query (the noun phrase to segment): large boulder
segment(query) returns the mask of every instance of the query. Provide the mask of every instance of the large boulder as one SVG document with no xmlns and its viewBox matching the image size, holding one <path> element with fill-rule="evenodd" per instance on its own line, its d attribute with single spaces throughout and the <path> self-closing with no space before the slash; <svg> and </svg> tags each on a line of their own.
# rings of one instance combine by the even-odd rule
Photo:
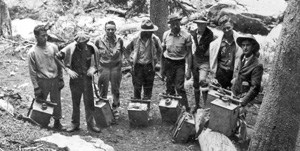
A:
<svg viewBox="0 0 300 151">
<path fill-rule="evenodd" d="M 264 15 L 265 13 L 258 14 L 250 8 L 249 7 L 248 3 L 246 3 L 246 0 L 242 1 L 245 3 L 239 3 L 233 0 L 222 0 L 224 1 L 220 1 L 209 8 L 207 16 L 210 21 L 215 24 L 218 25 L 218 21 L 221 16 L 228 15 L 233 20 L 234 24 L 234 29 L 243 33 L 249 33 L 254 34 L 267 35 L 274 26 L 279 22 L 281 14 L 284 11 L 280 12 L 278 9 L 276 15 Z M 281 9 L 285 9 L 284 5 Z"/>
</svg>

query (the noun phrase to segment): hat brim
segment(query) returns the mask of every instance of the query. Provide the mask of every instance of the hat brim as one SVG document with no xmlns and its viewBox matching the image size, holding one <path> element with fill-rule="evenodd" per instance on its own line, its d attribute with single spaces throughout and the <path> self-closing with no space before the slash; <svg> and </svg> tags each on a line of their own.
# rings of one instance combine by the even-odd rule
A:
<svg viewBox="0 0 300 151">
<path fill-rule="evenodd" d="M 138 30 L 141 31 L 149 31 L 149 32 L 153 31 L 157 31 L 158 29 L 158 27 L 156 25 L 152 25 L 155 27 L 152 29 L 143 29 L 140 27 L 138 27 Z"/>
<path fill-rule="evenodd" d="M 199 24 L 208 24 L 210 22 L 206 21 L 200 20 L 197 20 L 193 21 L 194 23 Z"/>
<path fill-rule="evenodd" d="M 168 21 L 167 23 L 172 23 L 170 22 L 179 21 L 177 20 L 181 21 L 182 19 L 182 17 L 178 17 L 180 18 L 173 19 Z"/>
<path fill-rule="evenodd" d="M 253 45 L 254 48 L 253 53 L 255 53 L 259 51 L 260 50 L 260 46 L 256 39 L 253 37 L 238 37 L 236 41 L 237 41 L 237 44 L 241 47 L 242 42 L 246 40 L 252 40 L 254 43 L 254 47 Z"/>
</svg>

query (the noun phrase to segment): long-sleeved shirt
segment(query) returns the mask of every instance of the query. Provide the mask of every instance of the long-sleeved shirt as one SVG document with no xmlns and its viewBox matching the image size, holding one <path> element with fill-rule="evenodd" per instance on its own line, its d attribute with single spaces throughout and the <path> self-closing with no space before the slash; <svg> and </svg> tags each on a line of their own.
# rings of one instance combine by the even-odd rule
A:
<svg viewBox="0 0 300 151">
<path fill-rule="evenodd" d="M 48 79 L 56 78 L 57 77 L 62 78 L 62 69 L 57 63 L 54 57 L 56 52 L 57 54 L 58 50 L 58 47 L 54 44 L 47 42 L 45 48 L 42 48 L 36 45 L 31 48 L 28 53 L 29 72 L 31 80 L 35 89 L 36 88 L 40 87 L 38 85 L 37 78 Z"/>
<path fill-rule="evenodd" d="M 160 61 L 161 54 L 162 52 L 162 48 L 161 43 L 159 39 L 156 35 L 152 34 L 152 36 L 149 40 L 148 38 L 148 42 L 142 42 L 142 40 L 139 33 L 139 36 L 136 37 L 127 45 L 125 50 L 126 50 L 124 55 L 127 59 L 130 58 L 129 60 L 134 64 L 139 63 L 143 64 L 150 63 L 152 64 L 154 70 L 156 62 Z"/>
<path fill-rule="evenodd" d="M 86 76 L 87 74 L 88 69 L 90 68 L 92 59 L 94 56 L 95 52 L 92 46 L 88 45 L 84 48 L 79 48 L 77 45 L 72 56 L 71 69 L 76 72 L 79 76 Z"/>
<path fill-rule="evenodd" d="M 62 49 L 61 51 L 64 55 L 64 65 L 68 68 L 72 69 L 73 71 L 72 65 L 73 59 L 73 55 L 75 51 L 75 49 L 77 46 L 77 41 L 76 43 L 75 41 L 71 43 Z M 87 44 L 89 48 L 93 48 L 94 55 L 91 56 L 91 60 L 90 67 L 88 69 L 94 68 L 96 70 L 98 69 L 98 65 L 97 61 L 94 60 L 98 60 L 99 54 L 97 47 L 93 44 L 94 43 L 89 42 Z"/>
<path fill-rule="evenodd" d="M 99 49 L 99 62 L 100 66 L 112 66 L 122 63 L 122 56 L 124 51 L 123 40 L 119 37 L 115 37 L 113 42 L 110 42 L 108 39 L 107 35 L 105 35 L 103 36 L 98 38 L 95 42 L 96 47 Z"/>
<path fill-rule="evenodd" d="M 163 54 L 165 58 L 168 58 L 172 60 L 180 60 L 185 59 L 188 54 L 193 52 L 190 51 L 192 50 L 187 49 L 187 47 L 192 46 L 192 42 L 191 35 L 187 32 L 181 29 L 179 33 L 176 35 L 169 30 L 165 32 L 163 36 L 163 40 L 162 44 L 166 49 Z"/>
</svg>

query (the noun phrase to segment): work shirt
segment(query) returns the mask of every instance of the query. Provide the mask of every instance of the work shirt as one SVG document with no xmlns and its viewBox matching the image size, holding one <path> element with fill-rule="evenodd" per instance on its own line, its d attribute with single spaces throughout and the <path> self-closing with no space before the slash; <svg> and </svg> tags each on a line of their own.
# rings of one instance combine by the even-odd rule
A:
<svg viewBox="0 0 300 151">
<path fill-rule="evenodd" d="M 141 39 L 140 34 L 136 37 L 126 46 L 126 52 L 125 54 L 126 58 L 130 58 L 128 60 L 133 63 L 134 66 L 136 63 L 143 64 L 147 64 L 151 63 L 154 69 L 156 64 L 159 60 L 161 55 L 162 50 L 161 43 L 159 39 L 156 35 L 152 34 L 152 37 L 150 38 L 145 42 Z"/>
<path fill-rule="evenodd" d="M 122 57 L 124 49 L 123 42 L 123 40 L 119 37 L 115 36 L 113 41 L 110 42 L 108 39 L 107 35 L 105 35 L 103 36 L 98 38 L 95 42 L 96 47 L 99 49 L 100 56 L 99 58 L 99 62 L 101 66 L 113 67 L 119 64 L 120 63 L 122 63 Z"/>
<path fill-rule="evenodd" d="M 36 45 L 31 48 L 28 53 L 29 72 L 34 88 L 38 88 L 37 78 L 48 79 L 50 79 L 58 77 L 62 78 L 62 70 L 60 66 L 58 66 L 54 58 L 56 52 L 57 54 L 58 50 L 58 47 L 54 44 L 47 42 L 45 48 L 42 48 Z"/>
<path fill-rule="evenodd" d="M 218 57 L 219 67 L 226 70 L 230 70 L 233 71 L 234 69 L 234 61 L 235 55 L 236 45 L 234 41 L 232 43 L 228 43 L 224 38 L 221 43 L 221 44 Z"/>
<path fill-rule="evenodd" d="M 138 54 L 138 58 L 137 63 L 142 64 L 147 64 L 151 63 L 152 57 L 150 45 L 150 41 L 149 38 L 146 42 L 141 39 L 140 38 L 139 45 L 140 49 L 139 47 L 140 52 L 139 50 Z"/>
<path fill-rule="evenodd" d="M 165 58 L 168 58 L 172 60 L 180 60 L 185 59 L 186 56 L 190 53 L 187 47 L 192 45 L 191 35 L 187 32 L 181 29 L 179 33 L 176 35 L 169 30 L 164 33 L 163 38 L 163 48 L 166 48 L 166 50 L 163 55 L 164 55 Z"/>
<path fill-rule="evenodd" d="M 95 53 L 93 47 L 88 45 L 84 49 L 80 49 L 77 45 L 73 53 L 72 58 L 71 65 L 71 69 L 76 72 L 79 76 L 85 76 L 87 75 L 87 71 L 91 65 L 91 60 L 94 53 Z"/>
</svg>

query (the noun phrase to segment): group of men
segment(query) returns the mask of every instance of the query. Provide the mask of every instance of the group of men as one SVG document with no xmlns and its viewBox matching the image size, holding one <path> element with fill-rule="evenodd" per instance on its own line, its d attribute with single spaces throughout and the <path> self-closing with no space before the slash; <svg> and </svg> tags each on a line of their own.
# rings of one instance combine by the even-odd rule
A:
<svg viewBox="0 0 300 151">
<path fill-rule="evenodd" d="M 80 124 L 80 102 L 82 95 L 84 103 L 86 115 L 87 129 L 96 132 L 100 132 L 100 128 L 96 126 L 94 119 L 94 104 L 93 87 L 93 78 L 95 73 L 99 75 L 98 84 L 99 92 L 101 98 L 107 98 L 109 83 L 111 84 L 111 91 L 113 98 L 112 108 L 115 117 L 119 117 L 120 95 L 120 85 L 122 77 L 121 68 L 124 57 L 131 66 L 132 81 L 134 90 L 132 99 L 151 99 L 155 74 L 155 66 L 159 61 L 161 66 L 160 74 L 162 79 L 166 80 L 166 93 L 170 95 L 179 95 L 182 97 L 180 104 L 185 107 L 186 112 L 190 110 L 184 85 L 185 79 L 189 79 L 193 76 L 194 83 L 195 109 L 203 107 L 200 104 L 200 95 L 206 96 L 206 89 L 210 82 L 218 83 L 224 88 L 232 88 L 234 95 L 241 96 L 242 102 L 242 106 L 244 106 L 255 98 L 259 92 L 263 70 L 262 66 L 258 61 L 258 56 L 259 44 L 252 35 L 240 36 L 233 30 L 233 24 L 229 17 L 226 16 L 220 17 L 219 24 L 224 34 L 216 39 L 210 28 L 207 27 L 209 22 L 203 18 L 195 21 L 198 27 L 195 32 L 189 33 L 181 27 L 181 17 L 174 15 L 170 15 L 168 19 L 170 29 L 163 34 L 162 42 L 154 33 L 159 28 L 151 22 L 148 18 L 142 22 L 137 36 L 125 47 L 122 38 L 115 34 L 117 28 L 115 22 L 110 21 L 105 24 L 105 34 L 92 43 L 88 35 L 84 33 L 78 33 L 74 39 L 74 42 L 59 51 L 57 46 L 51 43 L 47 42 L 47 32 L 44 26 L 40 25 L 34 28 L 34 32 L 37 43 L 29 52 L 29 67 L 30 75 L 34 88 L 34 94 L 37 99 L 46 100 L 49 94 L 51 102 L 57 103 L 54 110 L 54 129 L 64 129 L 60 122 L 61 116 L 61 108 L 60 91 L 64 86 L 62 72 L 63 68 L 70 77 L 70 87 L 73 107 L 72 120 L 72 125 L 66 130 L 70 132 L 79 130 Z M 209 80 L 208 75 L 212 76 Z"/>
</svg>

